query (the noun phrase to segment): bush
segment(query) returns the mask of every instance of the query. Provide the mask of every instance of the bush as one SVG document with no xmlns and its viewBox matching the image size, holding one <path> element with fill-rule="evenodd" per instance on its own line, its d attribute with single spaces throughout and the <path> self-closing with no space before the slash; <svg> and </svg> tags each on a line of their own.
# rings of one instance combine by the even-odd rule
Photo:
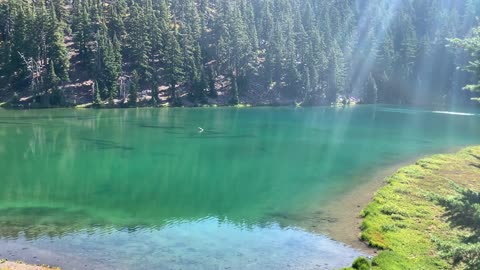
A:
<svg viewBox="0 0 480 270">
<path fill-rule="evenodd" d="M 16 104 L 20 102 L 20 98 L 17 92 L 14 92 L 13 97 L 12 95 L 11 102 L 12 104 Z"/>
<path fill-rule="evenodd" d="M 359 257 L 353 262 L 352 267 L 353 269 L 360 270 L 369 270 L 371 269 L 371 265 L 370 261 L 366 258 L 362 257 Z"/>
<path fill-rule="evenodd" d="M 380 210 L 383 214 L 388 215 L 399 215 L 404 217 L 408 217 L 408 213 L 402 209 L 392 204 L 386 204 L 382 206 Z"/>
<path fill-rule="evenodd" d="M 438 204 L 445 208 L 447 217 L 450 224 L 453 228 L 459 228 L 468 230 L 470 233 L 464 236 L 464 237 L 460 243 L 453 241 L 435 241 L 438 247 L 446 257 L 453 259 L 454 265 L 464 265 L 464 268 L 470 270 L 476 270 L 480 269 L 480 245 L 479 241 L 480 237 L 480 192 L 475 191 L 470 189 L 466 189 L 453 184 L 453 186 L 457 193 L 455 196 L 446 198 L 438 195 L 436 199 Z"/>
<path fill-rule="evenodd" d="M 50 105 L 57 106 L 61 106 L 65 104 L 65 98 L 64 93 L 61 89 L 55 88 L 54 88 L 51 93 L 49 99 L 50 97 L 49 103 L 50 101 Z"/>
<path fill-rule="evenodd" d="M 384 232 L 394 232 L 398 230 L 396 226 L 394 225 L 396 224 L 383 224 L 381 227 L 381 231 Z"/>
</svg>

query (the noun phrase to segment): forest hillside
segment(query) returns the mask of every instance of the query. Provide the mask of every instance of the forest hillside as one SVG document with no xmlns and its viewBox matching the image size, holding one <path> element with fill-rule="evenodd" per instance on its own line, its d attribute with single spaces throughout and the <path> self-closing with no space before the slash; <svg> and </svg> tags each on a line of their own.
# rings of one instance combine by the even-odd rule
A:
<svg viewBox="0 0 480 270">
<path fill-rule="evenodd" d="M 462 90 L 463 86 L 472 82 L 473 77 L 458 67 L 468 63 L 468 53 L 449 46 L 448 38 L 467 38 L 477 24 L 476 17 L 480 15 L 480 1 L 434 0 L 383 0 L 373 1 L 351 0 L 93 0 L 8 0 L 0 2 L 0 102 L 52 105 L 80 104 L 171 105 L 233 104 L 246 103 L 255 105 L 296 104 L 311 105 L 355 102 L 405 104 L 448 104 L 468 102 L 471 93 Z"/>
</svg>

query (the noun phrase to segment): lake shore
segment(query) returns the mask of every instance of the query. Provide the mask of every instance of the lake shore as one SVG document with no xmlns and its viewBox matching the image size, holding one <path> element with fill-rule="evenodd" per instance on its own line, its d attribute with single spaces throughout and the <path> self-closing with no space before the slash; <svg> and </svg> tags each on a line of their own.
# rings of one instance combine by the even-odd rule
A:
<svg viewBox="0 0 480 270">
<path fill-rule="evenodd" d="M 361 238 L 371 247 L 377 248 L 377 253 L 373 260 L 374 269 L 412 269 L 450 269 L 454 266 L 452 260 L 444 255 L 438 248 L 438 242 L 449 241 L 460 243 L 462 238 L 470 232 L 468 228 L 453 227 L 447 215 L 446 210 L 431 198 L 432 194 L 446 198 L 457 194 L 454 185 L 478 191 L 480 187 L 478 180 L 480 176 L 480 146 L 466 148 L 456 153 L 436 155 L 421 159 L 414 164 L 401 169 L 387 179 L 387 184 L 376 192 L 371 201 L 362 211 Z"/>
<path fill-rule="evenodd" d="M 338 103 L 331 103 L 317 101 L 315 102 L 300 102 L 296 99 L 290 98 L 271 98 L 265 97 L 261 98 L 256 95 L 246 94 L 239 100 L 238 104 L 233 103 L 229 95 L 222 94 L 214 98 L 208 97 L 202 102 L 195 101 L 190 98 L 188 94 L 184 93 L 180 95 L 177 103 L 173 103 L 166 94 L 162 95 L 157 102 L 152 102 L 152 96 L 147 94 L 139 94 L 138 100 L 135 104 L 131 104 L 126 97 L 122 99 L 118 98 L 111 100 L 104 100 L 99 103 L 94 103 L 93 95 L 87 91 L 80 95 L 71 93 L 65 96 L 63 104 L 57 105 L 46 104 L 36 99 L 42 96 L 26 95 L 14 98 L 12 93 L 8 96 L 0 97 L 0 107 L 11 109 L 42 109 L 65 108 L 91 108 L 98 109 L 133 108 L 153 108 L 176 107 L 194 108 L 197 107 L 254 107 L 305 106 L 345 106 L 359 104 L 359 99 L 353 98 L 344 98 L 338 99 Z"/>
<path fill-rule="evenodd" d="M 370 246 L 360 238 L 362 232 L 361 227 L 363 220 L 361 212 L 374 198 L 376 192 L 387 185 L 389 178 L 402 168 L 412 164 L 421 159 L 426 158 L 432 155 L 421 155 L 391 166 L 387 167 L 371 176 L 372 180 L 358 186 L 355 189 L 344 194 L 339 198 L 322 207 L 322 209 L 326 216 L 333 216 L 337 220 L 333 226 L 319 226 L 318 232 L 326 235 L 339 242 L 344 243 L 361 251 L 374 256 L 378 250 Z M 443 153 L 450 154 L 460 151 L 464 147 L 453 147 Z"/>
<path fill-rule="evenodd" d="M 5 260 L 0 260 L 0 269 L 3 270 L 60 270 L 60 268 L 53 268 L 49 266 L 44 266 L 27 264 L 22 262 L 13 262 Z"/>
<path fill-rule="evenodd" d="M 151 103 L 140 103 L 136 106 L 132 106 L 119 102 L 114 105 L 107 104 L 107 103 L 100 105 L 96 105 L 92 103 L 70 104 L 63 106 L 51 106 L 33 105 L 28 103 L 14 104 L 7 102 L 0 102 L 0 108 L 6 109 L 19 110 L 44 109 L 121 109 L 144 108 L 226 108 L 230 107 L 237 108 L 264 107 L 321 107 L 325 106 L 330 107 L 337 107 L 352 106 L 362 104 L 353 102 L 348 104 L 342 104 L 342 103 L 327 105 L 329 104 L 310 104 L 306 105 L 298 104 L 293 101 L 281 101 L 277 102 L 246 103 L 233 104 L 231 103 L 220 103 L 216 102 L 201 104 L 189 102 L 182 103 L 181 105 L 173 105 L 168 103 L 164 103 L 153 106 Z"/>
</svg>

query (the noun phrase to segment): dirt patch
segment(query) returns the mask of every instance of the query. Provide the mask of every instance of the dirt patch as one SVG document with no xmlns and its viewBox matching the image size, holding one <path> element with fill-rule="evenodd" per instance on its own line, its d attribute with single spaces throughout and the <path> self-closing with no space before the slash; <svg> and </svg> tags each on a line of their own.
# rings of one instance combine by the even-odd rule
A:
<svg viewBox="0 0 480 270">
<path fill-rule="evenodd" d="M 13 262 L 2 260 L 4 261 L 0 261 L 0 270 L 51 270 L 53 269 L 58 270 L 61 268 L 54 268 L 47 266 L 45 266 L 31 265 L 20 262 Z"/>
</svg>

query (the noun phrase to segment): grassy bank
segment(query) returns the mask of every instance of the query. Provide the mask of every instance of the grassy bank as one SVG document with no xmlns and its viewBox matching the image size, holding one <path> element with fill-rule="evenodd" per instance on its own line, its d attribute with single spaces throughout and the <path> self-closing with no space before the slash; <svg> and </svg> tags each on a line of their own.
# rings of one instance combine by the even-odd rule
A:
<svg viewBox="0 0 480 270">
<path fill-rule="evenodd" d="M 469 147 L 455 154 L 438 155 L 420 160 L 415 164 L 401 169 L 388 179 L 388 184 L 377 192 L 372 201 L 362 212 L 363 218 L 361 238 L 370 245 L 379 249 L 379 253 L 373 260 L 372 269 L 465 269 L 465 264 L 454 264 L 451 254 L 442 249 L 440 243 L 446 243 L 462 245 L 467 238 L 475 234 L 475 225 L 468 223 L 459 226 L 454 218 L 463 217 L 463 213 L 456 216 L 439 203 L 439 198 L 453 198 L 458 195 L 458 187 L 480 191 L 480 147 Z M 472 208 L 474 215 L 478 215 L 480 211 L 480 205 L 476 202 Z M 479 258 L 467 258 L 473 260 Z"/>
</svg>

